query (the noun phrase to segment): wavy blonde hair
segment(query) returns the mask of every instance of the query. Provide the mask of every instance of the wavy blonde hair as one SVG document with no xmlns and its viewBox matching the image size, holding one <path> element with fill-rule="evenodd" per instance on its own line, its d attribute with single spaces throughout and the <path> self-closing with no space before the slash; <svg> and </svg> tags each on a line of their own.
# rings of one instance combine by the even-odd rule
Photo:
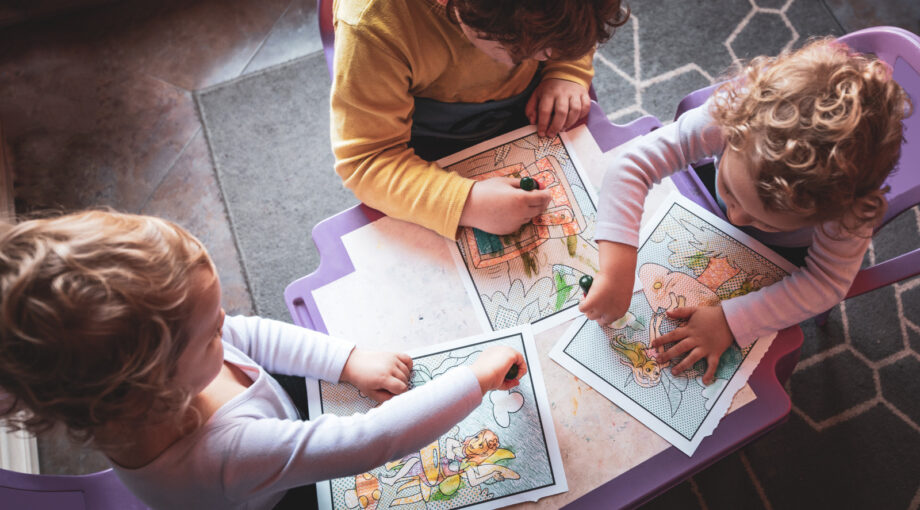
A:
<svg viewBox="0 0 920 510">
<path fill-rule="evenodd" d="M 196 295 L 189 278 L 196 269 L 207 268 L 217 277 L 206 249 L 197 239 L 176 224 L 158 218 L 103 211 L 90 211 L 50 218 L 25 221 L 16 225 L 0 224 L 0 389 L 13 397 L 11 404 L 0 408 L 0 417 L 5 417 L 14 428 L 40 432 L 62 422 L 75 439 L 91 441 L 99 429 L 114 423 L 129 426 L 181 415 L 192 397 L 171 385 L 179 356 L 189 340 L 183 332 Z"/>
<path fill-rule="evenodd" d="M 902 142 L 902 120 L 912 109 L 907 95 L 893 79 L 890 66 L 871 55 L 859 54 L 831 39 L 816 39 L 795 52 L 785 52 L 776 57 L 758 57 L 748 63 L 715 93 L 711 111 L 729 146 L 748 159 L 759 197 L 768 210 L 798 214 L 816 223 L 835 222 L 850 233 L 879 222 L 887 209 L 884 182 L 898 161 Z"/>
</svg>

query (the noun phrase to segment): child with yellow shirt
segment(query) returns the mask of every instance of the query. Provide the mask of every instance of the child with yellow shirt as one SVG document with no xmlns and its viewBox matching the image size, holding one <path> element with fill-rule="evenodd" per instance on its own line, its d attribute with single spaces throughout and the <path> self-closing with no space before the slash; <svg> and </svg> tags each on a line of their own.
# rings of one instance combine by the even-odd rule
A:
<svg viewBox="0 0 920 510">
<path fill-rule="evenodd" d="M 593 74 L 593 55 L 596 44 L 607 40 L 629 15 L 619 0 L 562 0 L 538 7 L 514 0 L 337 0 L 333 6 L 336 46 L 332 95 L 332 141 L 337 173 L 361 201 L 393 217 L 414 222 L 452 239 L 461 225 L 497 234 L 509 234 L 544 210 L 550 199 L 548 191 L 522 191 L 514 178 L 496 178 L 476 182 L 446 171 L 432 161 L 531 122 L 542 136 L 553 136 L 577 123 L 590 109 L 588 90 Z"/>
</svg>

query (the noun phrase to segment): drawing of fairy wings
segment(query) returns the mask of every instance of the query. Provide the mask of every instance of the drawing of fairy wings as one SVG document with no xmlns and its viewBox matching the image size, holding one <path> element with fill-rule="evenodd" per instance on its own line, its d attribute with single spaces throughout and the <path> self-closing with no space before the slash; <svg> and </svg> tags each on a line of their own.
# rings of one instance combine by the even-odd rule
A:
<svg viewBox="0 0 920 510">
<path fill-rule="evenodd" d="M 477 350 L 464 354 L 458 354 L 452 353 L 448 356 L 436 366 L 431 368 L 421 363 L 414 365 L 410 379 L 410 386 L 414 387 L 422 385 L 453 368 L 464 364 L 481 351 Z"/>
</svg>

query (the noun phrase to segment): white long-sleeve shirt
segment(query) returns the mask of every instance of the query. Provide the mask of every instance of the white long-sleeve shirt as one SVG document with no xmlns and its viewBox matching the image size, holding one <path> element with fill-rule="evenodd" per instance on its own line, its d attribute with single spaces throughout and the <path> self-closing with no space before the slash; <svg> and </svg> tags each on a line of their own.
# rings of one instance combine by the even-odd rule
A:
<svg viewBox="0 0 920 510">
<path fill-rule="evenodd" d="M 842 300 L 860 267 L 870 241 L 871 228 L 867 227 L 861 234 L 840 236 L 837 224 L 826 224 L 821 228 L 814 228 L 804 267 L 778 282 L 754 292 L 721 302 L 729 326 L 738 344 L 745 347 L 757 338 L 803 321 L 827 310 Z M 706 158 L 719 157 L 726 146 L 720 130 L 709 113 L 710 102 L 701 106 L 684 114 L 673 123 L 652 132 L 633 142 L 610 161 L 601 186 L 596 240 L 616 242 L 637 247 L 640 222 L 645 198 L 652 185 L 675 172 L 687 169 L 690 164 Z M 779 244 L 777 234 L 753 232 L 754 236 L 769 244 Z"/>
<path fill-rule="evenodd" d="M 288 395 L 265 370 L 337 382 L 354 344 L 281 322 L 253 317 L 227 317 L 223 326 L 224 359 L 240 368 L 253 382 L 247 389 L 227 402 L 199 429 L 170 446 L 152 462 L 138 469 L 113 468 L 122 482 L 150 507 L 167 509 L 272 508 L 282 497 L 287 489 L 328 479 L 360 473 L 417 450 L 443 434 L 481 404 L 481 390 L 477 379 L 468 367 L 457 367 L 417 389 L 399 395 L 366 413 L 345 417 L 325 414 L 314 420 L 302 421 Z"/>
</svg>

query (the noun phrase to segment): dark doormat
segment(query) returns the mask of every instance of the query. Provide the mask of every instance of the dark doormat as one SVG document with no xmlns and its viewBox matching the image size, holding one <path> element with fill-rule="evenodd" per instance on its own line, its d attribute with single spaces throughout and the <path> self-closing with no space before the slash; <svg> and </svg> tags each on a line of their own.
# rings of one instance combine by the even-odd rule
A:
<svg viewBox="0 0 920 510">
<path fill-rule="evenodd" d="M 244 270 L 250 285 L 255 310 L 260 315 L 290 322 L 290 317 L 283 301 L 283 291 L 288 283 L 313 271 L 320 262 L 309 232 L 316 223 L 358 203 L 334 171 L 329 132 L 329 95 L 330 81 L 322 52 L 200 91 L 196 95 L 200 112 Z"/>
</svg>

